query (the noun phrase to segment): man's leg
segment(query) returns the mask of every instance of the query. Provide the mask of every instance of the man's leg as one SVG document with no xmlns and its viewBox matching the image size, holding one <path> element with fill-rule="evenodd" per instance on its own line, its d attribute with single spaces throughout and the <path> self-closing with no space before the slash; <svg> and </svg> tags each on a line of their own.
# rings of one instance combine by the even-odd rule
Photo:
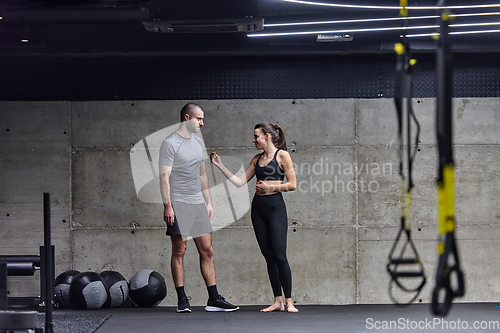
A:
<svg viewBox="0 0 500 333">
<path fill-rule="evenodd" d="M 209 299 L 205 308 L 206 311 L 234 311 L 240 308 L 229 303 L 220 295 L 218 293 L 216 285 L 215 272 L 213 257 L 212 234 L 210 233 L 194 238 L 194 241 L 198 250 L 200 258 L 200 266 L 201 272 L 206 284 L 209 296 Z"/>
<path fill-rule="evenodd" d="M 193 239 L 197 247 L 199 253 L 201 273 L 205 281 L 207 288 L 216 284 L 215 275 L 215 271 L 213 257 L 212 234 L 206 234 Z"/>
<path fill-rule="evenodd" d="M 178 297 L 178 303 L 177 312 L 191 312 L 191 307 L 189 303 L 188 299 L 184 291 L 184 273 L 183 260 L 187 246 L 187 241 L 183 239 L 181 235 L 171 235 L 172 248 L 171 263 L 171 269 L 174 283 Z"/>
<path fill-rule="evenodd" d="M 183 260 L 185 253 L 187 245 L 187 241 L 183 240 L 181 235 L 171 235 L 172 248 L 171 263 L 171 269 L 175 287 L 180 287 L 184 285 L 184 273 Z"/>
</svg>

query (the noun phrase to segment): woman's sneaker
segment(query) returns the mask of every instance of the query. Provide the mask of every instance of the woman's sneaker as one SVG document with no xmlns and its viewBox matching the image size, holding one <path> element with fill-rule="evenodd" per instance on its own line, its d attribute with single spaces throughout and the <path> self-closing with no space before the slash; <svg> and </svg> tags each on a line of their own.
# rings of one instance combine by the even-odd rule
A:
<svg viewBox="0 0 500 333">
<path fill-rule="evenodd" d="M 192 298 L 188 297 L 183 297 L 185 298 L 179 299 L 177 309 L 177 313 L 185 313 L 183 312 L 191 313 L 192 311 L 191 304 L 190 306 L 189 300 Z"/>
<path fill-rule="evenodd" d="M 239 309 L 239 307 L 233 305 L 226 301 L 223 296 L 219 295 L 218 294 L 218 298 L 214 300 L 208 300 L 207 305 L 205 308 L 206 311 L 211 312 L 217 312 L 221 311 L 224 312 L 228 312 L 235 311 Z"/>
</svg>

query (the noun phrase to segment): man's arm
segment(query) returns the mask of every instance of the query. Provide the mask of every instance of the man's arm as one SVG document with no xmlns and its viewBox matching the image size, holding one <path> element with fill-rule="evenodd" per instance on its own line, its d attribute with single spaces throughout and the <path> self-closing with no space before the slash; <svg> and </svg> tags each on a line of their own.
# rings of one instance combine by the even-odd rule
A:
<svg viewBox="0 0 500 333">
<path fill-rule="evenodd" d="M 200 178 L 202 193 L 207 207 L 207 211 L 210 219 L 212 219 L 214 214 L 210 192 L 208 178 L 205 167 L 205 162 L 201 162 L 200 167 Z"/>
<path fill-rule="evenodd" d="M 174 219 L 175 215 L 173 209 L 170 197 L 170 189 L 169 180 L 172 170 L 172 166 L 160 166 L 160 190 L 164 206 L 164 220 L 167 224 L 172 225 L 174 224 Z"/>
</svg>

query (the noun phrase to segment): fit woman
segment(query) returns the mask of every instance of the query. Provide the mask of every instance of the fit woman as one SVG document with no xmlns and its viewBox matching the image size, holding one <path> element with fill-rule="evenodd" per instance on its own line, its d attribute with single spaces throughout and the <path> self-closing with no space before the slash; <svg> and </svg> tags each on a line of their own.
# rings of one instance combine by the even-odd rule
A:
<svg viewBox="0 0 500 333">
<path fill-rule="evenodd" d="M 256 191 L 252 203 L 251 218 L 256 237 L 261 251 L 267 263 L 268 272 L 275 299 L 274 303 L 261 311 L 265 312 L 285 310 L 285 305 L 288 312 L 298 312 L 293 303 L 291 295 L 292 283 L 291 271 L 287 260 L 286 251 L 287 230 L 288 226 L 286 208 L 281 192 L 292 191 L 296 189 L 296 177 L 291 158 L 287 151 L 284 131 L 280 126 L 267 123 L 260 123 L 255 126 L 253 142 L 257 149 L 264 151 L 254 156 L 245 172 L 238 177 L 231 173 L 223 164 L 219 156 L 215 153 L 211 153 L 211 160 L 234 185 L 241 187 L 257 175 Z M 283 302 L 282 289 L 285 296 L 285 302 Z M 283 181 L 286 175 L 286 182 Z"/>
</svg>

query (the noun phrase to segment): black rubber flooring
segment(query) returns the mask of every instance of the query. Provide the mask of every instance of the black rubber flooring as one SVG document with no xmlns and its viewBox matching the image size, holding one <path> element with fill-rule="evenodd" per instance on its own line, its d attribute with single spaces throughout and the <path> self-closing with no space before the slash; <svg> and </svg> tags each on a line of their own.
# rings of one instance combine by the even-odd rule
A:
<svg viewBox="0 0 500 333">
<path fill-rule="evenodd" d="M 144 332 L 152 333 L 157 332 L 303 332 L 463 332 L 500 332 L 500 310 L 495 303 L 456 303 L 445 318 L 432 316 L 429 304 L 415 304 L 405 307 L 397 307 L 393 305 L 341 305 L 337 306 L 321 305 L 297 305 L 300 313 L 285 313 L 281 312 L 265 313 L 258 312 L 264 306 L 242 306 L 238 311 L 231 313 L 213 313 L 205 312 L 203 307 L 193 307 L 193 312 L 178 314 L 173 307 L 139 308 L 135 307 L 92 310 L 93 313 L 108 313 L 112 316 L 95 332 L 102 333 Z M 55 310 L 58 314 L 63 310 Z M 73 312 L 77 310 L 64 310 Z"/>
</svg>

